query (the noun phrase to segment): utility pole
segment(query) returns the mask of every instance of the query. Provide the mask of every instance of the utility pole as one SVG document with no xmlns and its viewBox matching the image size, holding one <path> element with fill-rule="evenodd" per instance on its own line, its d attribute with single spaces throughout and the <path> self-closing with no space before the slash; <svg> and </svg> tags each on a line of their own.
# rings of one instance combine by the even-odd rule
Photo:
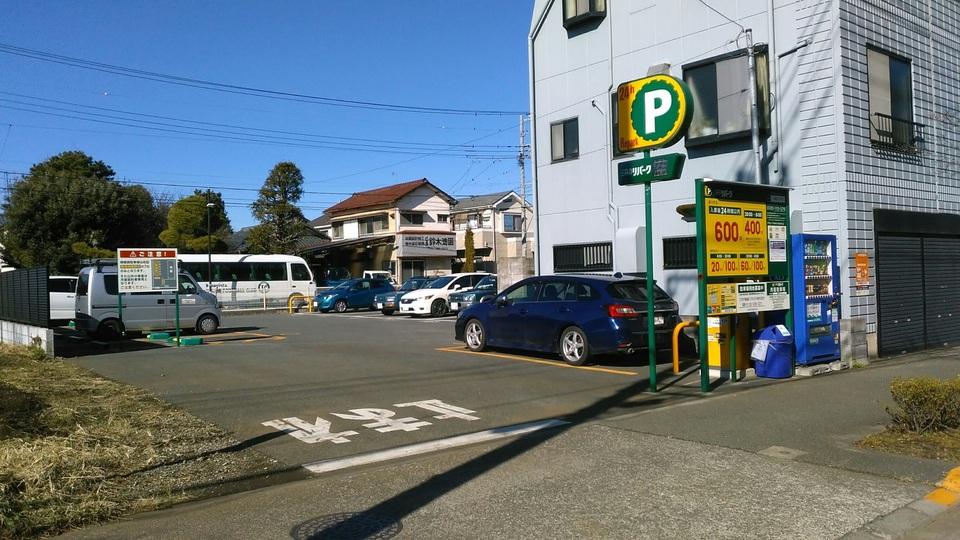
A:
<svg viewBox="0 0 960 540">
<path fill-rule="evenodd" d="M 747 28 L 744 32 L 746 36 L 748 55 L 749 87 L 751 102 L 750 112 L 751 120 L 751 129 L 755 171 L 757 184 L 763 183 L 761 172 L 761 152 L 759 138 L 759 128 L 758 105 L 756 73 L 755 60 L 755 52 L 752 35 L 752 29 Z"/>
<path fill-rule="evenodd" d="M 521 115 L 519 122 L 519 132 L 520 142 L 518 156 L 518 160 L 520 176 L 520 187 L 522 207 L 521 208 L 521 257 L 525 259 L 527 251 L 527 242 L 526 195 L 525 168 L 526 153 L 525 130 L 525 115 Z"/>
</svg>

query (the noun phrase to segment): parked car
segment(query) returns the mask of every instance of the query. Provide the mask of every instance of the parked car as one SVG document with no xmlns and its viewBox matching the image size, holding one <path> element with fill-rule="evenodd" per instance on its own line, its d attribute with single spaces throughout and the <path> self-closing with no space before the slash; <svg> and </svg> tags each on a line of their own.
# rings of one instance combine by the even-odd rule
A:
<svg viewBox="0 0 960 540">
<path fill-rule="evenodd" d="M 447 301 L 449 295 L 454 292 L 470 290 L 485 277 L 491 274 L 485 273 L 458 273 L 437 278 L 422 288 L 405 294 L 400 298 L 400 314 L 443 316 L 449 312 L 449 307 Z"/>
<path fill-rule="evenodd" d="M 351 273 L 346 268 L 340 267 L 332 267 L 324 270 L 317 281 L 317 288 L 333 288 L 352 278 Z"/>
<path fill-rule="evenodd" d="M 396 285 L 392 274 L 388 271 L 365 270 L 362 276 L 363 278 L 380 279 L 387 281 L 392 285 Z"/>
<path fill-rule="evenodd" d="M 69 320 L 74 318 L 75 314 L 75 295 L 78 278 L 70 276 L 49 276 L 48 281 L 49 309 L 49 316 L 50 320 Z"/>
<path fill-rule="evenodd" d="M 77 329 L 105 339 L 116 339 L 127 331 L 147 331 L 176 328 L 176 303 L 174 291 L 163 291 L 126 294 L 122 296 L 123 305 L 122 313 L 118 313 L 118 280 L 116 263 L 110 265 L 98 265 L 84 268 L 79 272 L 76 293 L 76 314 L 74 319 Z M 216 331 L 222 318 L 219 304 L 215 295 L 202 289 L 189 274 L 181 273 L 179 279 L 180 329 L 191 328 L 202 334 L 209 334 Z"/>
<path fill-rule="evenodd" d="M 497 292 L 497 275 L 488 275 L 481 280 L 472 290 L 453 293 L 449 295 L 448 301 L 449 307 L 451 313 L 456 313 L 474 304 L 496 296 Z"/>
<path fill-rule="evenodd" d="M 359 278 L 348 280 L 331 289 L 317 292 L 314 301 L 314 308 L 324 312 L 334 311 L 340 313 L 344 312 L 348 309 L 372 309 L 374 305 L 374 297 L 378 294 L 394 291 L 394 287 L 385 280 L 380 279 Z"/>
<path fill-rule="evenodd" d="M 391 315 L 398 309 L 399 299 L 408 292 L 422 288 L 422 287 L 436 278 L 432 277 L 417 276 L 407 279 L 399 289 L 395 291 L 376 295 L 374 299 L 375 307 L 380 310 L 385 315 Z"/>
<path fill-rule="evenodd" d="M 556 353 L 570 365 L 583 365 L 594 355 L 608 353 L 629 353 L 647 347 L 646 298 L 646 280 L 603 276 L 547 275 L 524 279 L 510 287 L 490 301 L 473 305 L 461 312 L 455 326 L 455 339 L 465 342 L 470 350 L 481 351 L 488 347 L 498 347 Z M 655 296 L 655 347 L 667 347 L 673 328 L 679 321 L 678 304 L 665 292 L 657 286 Z"/>
</svg>

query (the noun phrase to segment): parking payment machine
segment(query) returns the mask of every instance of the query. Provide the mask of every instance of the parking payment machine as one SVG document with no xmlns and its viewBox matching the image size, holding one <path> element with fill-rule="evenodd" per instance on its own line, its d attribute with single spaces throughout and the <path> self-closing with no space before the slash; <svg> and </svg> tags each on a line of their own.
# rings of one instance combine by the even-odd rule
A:
<svg viewBox="0 0 960 540">
<path fill-rule="evenodd" d="M 793 316 L 797 364 L 808 365 L 834 361 L 840 359 L 840 309 L 839 268 L 837 260 L 836 235 L 796 234 L 792 236 Z"/>
</svg>

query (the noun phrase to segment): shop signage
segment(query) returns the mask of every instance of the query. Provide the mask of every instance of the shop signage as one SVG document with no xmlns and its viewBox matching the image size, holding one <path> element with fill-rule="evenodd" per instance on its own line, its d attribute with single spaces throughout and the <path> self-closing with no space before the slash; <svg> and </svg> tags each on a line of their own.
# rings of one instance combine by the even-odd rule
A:
<svg viewBox="0 0 960 540">
<path fill-rule="evenodd" d="M 709 316 L 757 312 L 789 309 L 789 286 L 787 281 L 773 281 L 775 282 L 725 283 L 707 284 L 707 308 Z"/>
<path fill-rule="evenodd" d="M 397 234 L 397 257 L 452 257 L 456 256 L 455 234 L 432 233 L 425 233 L 421 234 Z"/>
<path fill-rule="evenodd" d="M 869 274 L 869 257 L 867 253 L 858 251 L 855 255 L 855 287 L 853 291 L 853 296 L 861 296 L 869 294 L 870 279 Z"/>
<path fill-rule="evenodd" d="M 693 114 L 693 101 L 687 85 L 682 81 L 670 75 L 656 75 L 620 84 L 617 91 L 618 103 L 618 145 L 621 152 L 655 149 L 672 145 L 685 135 Z"/>
<path fill-rule="evenodd" d="M 679 179 L 687 156 L 675 153 L 627 161 L 618 164 L 618 185 L 630 185 L 661 181 Z"/>
<path fill-rule="evenodd" d="M 177 278 L 178 270 L 176 249 L 133 249 L 121 248 L 117 250 L 118 266 L 118 279 L 119 291 L 124 293 L 137 292 L 170 291 L 177 289 Z"/>
<path fill-rule="evenodd" d="M 705 184 L 703 201 L 705 222 L 704 239 L 706 251 L 706 272 L 708 277 L 761 277 L 771 274 L 770 263 L 786 263 L 787 219 L 787 203 L 785 194 L 752 191 L 758 186 L 723 183 L 723 185 Z"/>
</svg>

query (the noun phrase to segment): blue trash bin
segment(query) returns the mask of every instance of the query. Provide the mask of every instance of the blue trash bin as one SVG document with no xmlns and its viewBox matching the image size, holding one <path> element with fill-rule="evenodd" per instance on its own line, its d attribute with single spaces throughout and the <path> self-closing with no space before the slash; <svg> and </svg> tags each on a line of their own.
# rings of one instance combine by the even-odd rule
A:
<svg viewBox="0 0 960 540">
<path fill-rule="evenodd" d="M 771 378 L 790 378 L 794 357 L 793 337 L 789 330 L 783 325 L 775 325 L 760 330 L 755 337 L 751 357 L 755 363 L 755 372 L 758 377 Z"/>
</svg>

